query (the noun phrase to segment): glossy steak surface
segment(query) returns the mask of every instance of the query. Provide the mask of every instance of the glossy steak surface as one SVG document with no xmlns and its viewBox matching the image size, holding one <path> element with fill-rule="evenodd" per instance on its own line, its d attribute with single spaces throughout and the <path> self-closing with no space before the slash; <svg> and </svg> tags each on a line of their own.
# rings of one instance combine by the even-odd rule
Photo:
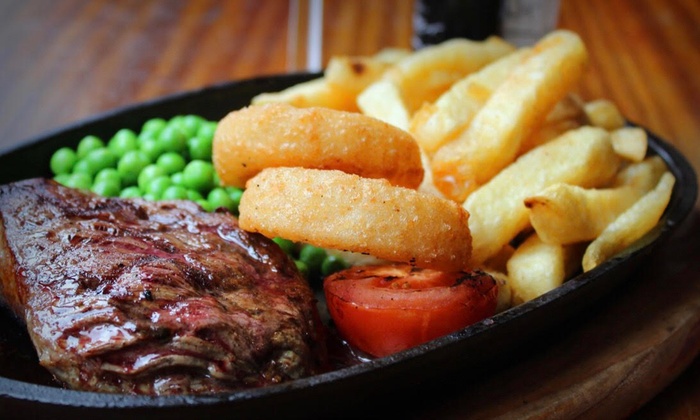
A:
<svg viewBox="0 0 700 420">
<path fill-rule="evenodd" d="M 271 240 L 239 230 L 236 218 L 225 212 L 207 213 L 193 203 L 183 201 L 161 202 L 100 197 L 61 186 L 50 180 L 37 178 L 0 186 L 0 272 L 4 301 L 27 327 L 41 364 L 71 389 L 156 395 L 190 393 L 215 393 L 278 383 L 318 373 L 323 357 L 321 332 L 313 294 L 290 260 Z"/>
</svg>

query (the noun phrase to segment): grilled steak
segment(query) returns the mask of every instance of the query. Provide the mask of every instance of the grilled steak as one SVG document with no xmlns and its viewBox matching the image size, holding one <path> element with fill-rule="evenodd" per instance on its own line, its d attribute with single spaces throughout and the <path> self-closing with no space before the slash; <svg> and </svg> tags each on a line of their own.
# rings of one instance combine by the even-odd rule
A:
<svg viewBox="0 0 700 420">
<path fill-rule="evenodd" d="M 267 238 L 240 230 L 234 217 L 226 212 L 206 213 L 190 202 L 153 202 L 99 197 L 60 186 L 51 180 L 33 179 L 0 187 L 0 291 L 5 303 L 26 325 L 41 364 L 72 389 L 143 394 L 211 393 L 265 385 L 313 374 L 321 367 L 323 359 L 322 333 L 313 293 L 283 251 Z"/>
</svg>

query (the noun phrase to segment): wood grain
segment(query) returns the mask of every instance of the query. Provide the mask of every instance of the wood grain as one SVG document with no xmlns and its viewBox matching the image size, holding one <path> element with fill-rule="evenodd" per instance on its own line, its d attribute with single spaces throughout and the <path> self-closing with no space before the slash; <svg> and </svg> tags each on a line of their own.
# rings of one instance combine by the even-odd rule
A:
<svg viewBox="0 0 700 420">
<path fill-rule="evenodd" d="M 237 79 L 304 70 L 297 57 L 288 57 L 288 2 L 276 0 L 171 0 L 167 1 L 109 0 L 17 0 L 0 2 L 0 151 L 26 139 L 104 111 L 161 96 Z M 700 216 L 696 210 L 687 224 L 637 272 L 628 292 L 613 298 L 580 324 L 548 343 L 541 354 L 530 355 L 491 376 L 471 382 L 464 390 L 431 397 L 406 416 L 422 418 L 434 416 L 488 418 L 500 415 L 521 418 L 621 418 L 635 411 L 633 418 L 687 419 L 700 417 L 700 309 Z M 693 0 L 562 0 L 559 26 L 579 32 L 589 49 L 590 65 L 579 91 L 587 99 L 603 97 L 616 101 L 626 116 L 672 142 L 696 167 L 700 166 L 700 2 Z M 369 54 L 383 47 L 410 47 L 413 1 L 324 0 L 323 60 L 335 54 Z"/>
</svg>

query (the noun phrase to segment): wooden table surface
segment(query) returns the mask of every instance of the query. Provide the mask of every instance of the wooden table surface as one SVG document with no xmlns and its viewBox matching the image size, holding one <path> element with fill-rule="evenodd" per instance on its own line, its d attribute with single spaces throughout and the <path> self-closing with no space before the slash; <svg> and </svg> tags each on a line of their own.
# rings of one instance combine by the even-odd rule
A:
<svg viewBox="0 0 700 420">
<path fill-rule="evenodd" d="M 159 96 L 242 78 L 304 70 L 304 61 L 288 53 L 288 2 L 275 0 L 178 0 L 162 1 L 13 0 L 0 2 L 0 151 L 23 140 L 101 112 Z M 422 403 L 413 412 L 416 417 L 462 417 L 487 418 L 503 415 L 521 418 L 609 418 L 622 417 L 683 419 L 700 418 L 700 237 L 700 215 L 696 209 L 667 244 L 642 266 L 626 291 L 599 308 L 578 325 L 548 343 L 540 353 L 532 354 L 464 390 Z M 585 98 L 608 98 L 616 102 L 628 119 L 641 124 L 675 145 L 699 170 L 700 166 L 700 3 L 695 0 L 561 0 L 559 26 L 579 32 L 590 52 L 590 66 L 580 91 Z M 324 1 L 323 62 L 332 54 L 369 54 L 384 46 L 411 47 L 413 1 Z"/>
</svg>

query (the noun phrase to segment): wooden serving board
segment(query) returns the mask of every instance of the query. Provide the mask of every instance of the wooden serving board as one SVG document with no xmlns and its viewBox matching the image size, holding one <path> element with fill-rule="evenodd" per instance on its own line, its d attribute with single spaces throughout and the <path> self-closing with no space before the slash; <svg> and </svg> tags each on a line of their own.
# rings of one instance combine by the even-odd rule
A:
<svg viewBox="0 0 700 420">
<path fill-rule="evenodd" d="M 474 419 L 513 418 L 521 419 L 624 418 L 635 412 L 638 418 L 670 418 L 668 405 L 663 407 L 664 416 L 651 414 L 654 407 L 636 412 L 671 383 L 691 364 L 700 352 L 700 259 L 696 258 L 700 249 L 700 213 L 696 209 L 670 239 L 659 246 L 650 259 L 636 271 L 623 289 L 595 307 L 591 312 L 561 331 L 559 337 L 555 337 L 514 363 L 504 362 L 504 368 L 474 381 L 452 386 L 450 391 L 412 411 L 414 418 L 467 418 Z M 696 408 L 686 405 L 677 409 L 691 419 Z M 696 386 L 688 392 L 698 392 Z"/>
</svg>

